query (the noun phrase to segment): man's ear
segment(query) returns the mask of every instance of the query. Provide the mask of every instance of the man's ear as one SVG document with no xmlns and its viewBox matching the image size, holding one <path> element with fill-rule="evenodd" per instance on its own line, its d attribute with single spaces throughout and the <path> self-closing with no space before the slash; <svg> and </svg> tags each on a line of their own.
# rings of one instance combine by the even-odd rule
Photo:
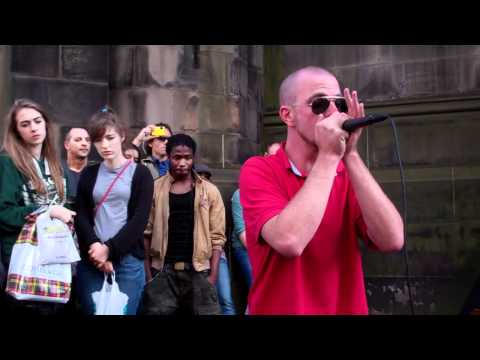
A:
<svg viewBox="0 0 480 360">
<path fill-rule="evenodd" d="M 293 127 L 295 124 L 294 116 L 292 107 L 290 106 L 282 105 L 279 110 L 279 116 L 281 120 L 285 123 L 287 127 Z"/>
</svg>

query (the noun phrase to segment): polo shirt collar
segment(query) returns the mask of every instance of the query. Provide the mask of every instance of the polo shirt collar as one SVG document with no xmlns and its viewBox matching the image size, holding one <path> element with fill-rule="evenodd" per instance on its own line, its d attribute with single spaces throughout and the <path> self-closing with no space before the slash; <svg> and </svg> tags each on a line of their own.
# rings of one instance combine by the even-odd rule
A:
<svg viewBox="0 0 480 360">
<path fill-rule="evenodd" d="M 297 176 L 301 177 L 305 177 L 295 165 L 288 157 L 285 151 L 285 147 L 286 143 L 284 142 L 283 142 L 280 148 L 274 156 L 279 156 L 281 159 L 286 169 L 291 169 L 292 172 Z M 342 172 L 344 171 L 344 166 L 343 161 L 340 161 L 340 162 L 336 170 L 337 175 Z"/>
</svg>

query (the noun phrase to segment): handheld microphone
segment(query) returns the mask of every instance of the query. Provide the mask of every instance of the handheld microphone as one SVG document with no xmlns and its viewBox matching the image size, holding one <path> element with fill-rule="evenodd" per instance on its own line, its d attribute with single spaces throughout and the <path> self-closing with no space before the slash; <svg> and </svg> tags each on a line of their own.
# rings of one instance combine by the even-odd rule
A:
<svg viewBox="0 0 480 360">
<path fill-rule="evenodd" d="M 384 114 L 371 114 L 361 118 L 359 118 L 347 120 L 342 124 L 342 129 L 350 133 L 356 130 L 357 128 L 366 126 L 379 122 L 386 120 L 389 116 Z"/>
</svg>

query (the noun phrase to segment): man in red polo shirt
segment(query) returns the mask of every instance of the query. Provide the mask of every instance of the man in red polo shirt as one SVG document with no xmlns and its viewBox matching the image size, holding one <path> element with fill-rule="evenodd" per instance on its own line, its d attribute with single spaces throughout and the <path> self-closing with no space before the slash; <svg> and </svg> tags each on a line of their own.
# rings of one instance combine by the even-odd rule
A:
<svg viewBox="0 0 480 360">
<path fill-rule="evenodd" d="M 287 127 L 287 139 L 275 155 L 267 157 L 253 157 L 244 164 L 240 177 L 240 191 L 245 220 L 248 249 L 254 278 L 249 297 L 249 314 L 368 314 L 361 258 L 357 236 L 363 239 L 370 246 L 382 251 L 400 250 L 403 246 L 403 222 L 395 207 L 384 193 L 359 156 L 357 145 L 362 129 L 349 134 L 340 128 L 345 120 L 365 116 L 363 103 L 359 103 L 357 93 L 345 89 L 342 96 L 338 82 L 330 72 L 322 68 L 308 67 L 287 76 L 280 88 L 280 117 Z"/>
</svg>

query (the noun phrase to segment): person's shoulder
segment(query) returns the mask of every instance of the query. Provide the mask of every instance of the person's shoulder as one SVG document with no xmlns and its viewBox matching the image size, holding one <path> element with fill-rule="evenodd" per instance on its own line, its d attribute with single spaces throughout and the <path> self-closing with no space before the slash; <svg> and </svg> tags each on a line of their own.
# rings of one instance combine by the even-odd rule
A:
<svg viewBox="0 0 480 360">
<path fill-rule="evenodd" d="M 99 167 L 100 167 L 100 163 L 96 163 L 94 164 L 88 165 L 81 171 L 81 175 L 82 177 L 86 177 L 91 176 L 97 173 L 98 173 Z"/>
<path fill-rule="evenodd" d="M 13 171 L 17 171 L 17 169 L 13 161 L 9 155 L 7 153 L 3 152 L 1 153 L 0 154 L 0 166 L 1 170 L 4 174 L 9 173 L 9 174 Z"/>
<path fill-rule="evenodd" d="M 0 164 L 4 165 L 2 164 L 9 165 L 14 163 L 8 154 L 9 153 L 4 152 L 0 152 Z"/>
<path fill-rule="evenodd" d="M 144 165 L 149 164 L 153 164 L 153 160 L 152 160 L 151 156 L 147 156 L 143 158 L 142 158 L 140 162 Z"/>
<path fill-rule="evenodd" d="M 154 187 L 157 188 L 163 187 L 168 181 L 169 176 L 167 175 L 169 174 L 165 174 L 165 175 L 160 176 L 154 179 Z"/>
<path fill-rule="evenodd" d="M 219 188 L 213 183 L 207 180 L 202 179 L 201 182 L 202 185 L 206 190 L 209 194 L 215 195 L 219 195 L 221 194 Z"/>
<path fill-rule="evenodd" d="M 251 167 L 261 166 L 267 163 L 268 163 L 268 157 L 260 156 L 252 156 L 243 163 L 242 169 L 246 168 Z"/>
<path fill-rule="evenodd" d="M 151 178 L 151 174 L 149 169 L 144 164 L 139 162 L 140 163 L 134 163 L 135 167 L 136 165 L 135 172 L 137 173 L 143 177 L 144 176 L 149 175 Z"/>
<path fill-rule="evenodd" d="M 279 175 L 282 170 L 283 166 L 282 158 L 277 155 L 271 155 L 269 156 L 255 156 L 248 159 L 244 164 L 241 169 L 240 174 L 240 178 L 243 178 L 253 176 L 260 176 L 264 178 L 269 177 L 275 177 Z"/>
<path fill-rule="evenodd" d="M 237 188 L 233 193 L 231 197 L 231 201 L 235 201 L 239 200 L 240 194 L 240 190 Z"/>
</svg>

